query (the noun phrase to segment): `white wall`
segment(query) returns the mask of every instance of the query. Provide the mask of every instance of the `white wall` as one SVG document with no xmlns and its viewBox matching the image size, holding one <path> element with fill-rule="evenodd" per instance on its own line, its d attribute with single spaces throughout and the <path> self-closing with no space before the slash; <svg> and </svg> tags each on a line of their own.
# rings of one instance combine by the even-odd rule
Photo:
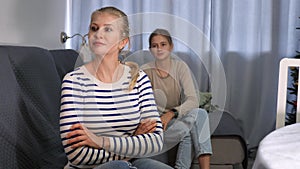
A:
<svg viewBox="0 0 300 169">
<path fill-rule="evenodd" d="M 41 47 L 49 49 L 54 49 L 65 48 L 60 42 L 59 37 L 61 31 L 64 31 L 65 23 L 66 0 L 0 0 L 0 44 L 35 46 Z"/>
</svg>

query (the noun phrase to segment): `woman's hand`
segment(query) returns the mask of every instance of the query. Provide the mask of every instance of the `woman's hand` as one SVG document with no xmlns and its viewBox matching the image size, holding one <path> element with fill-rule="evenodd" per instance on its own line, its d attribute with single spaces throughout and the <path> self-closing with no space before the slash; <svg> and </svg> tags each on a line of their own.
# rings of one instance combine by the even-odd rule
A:
<svg viewBox="0 0 300 169">
<path fill-rule="evenodd" d="M 156 125 L 156 120 L 152 119 L 149 118 L 149 119 L 142 120 L 139 125 L 134 134 L 135 135 L 143 134 L 152 133 L 155 131 L 156 127 L 157 123 Z"/>
<path fill-rule="evenodd" d="M 160 117 L 162 122 L 163 128 L 164 132 L 165 131 L 168 124 L 173 118 L 174 117 L 174 113 L 171 111 L 169 111 L 165 113 Z"/>
<path fill-rule="evenodd" d="M 79 123 L 73 125 L 72 126 L 70 129 L 71 130 L 73 130 L 67 134 L 66 138 L 69 139 L 68 142 L 68 144 L 72 144 L 71 148 L 76 148 L 84 146 L 87 146 L 95 148 L 102 148 L 92 140 L 91 135 L 92 133 L 86 128 Z M 105 138 L 98 137 L 98 139 L 103 139 Z"/>
</svg>

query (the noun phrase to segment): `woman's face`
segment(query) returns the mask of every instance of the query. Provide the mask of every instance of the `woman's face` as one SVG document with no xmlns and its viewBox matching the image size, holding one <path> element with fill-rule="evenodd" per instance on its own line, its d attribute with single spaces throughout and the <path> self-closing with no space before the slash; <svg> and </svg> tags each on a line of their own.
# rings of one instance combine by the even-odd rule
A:
<svg viewBox="0 0 300 169">
<path fill-rule="evenodd" d="M 104 56 L 105 55 L 118 55 L 120 50 L 125 46 L 127 42 L 126 40 L 122 40 L 121 35 L 121 28 L 120 20 L 117 16 L 107 13 L 96 13 L 92 18 L 90 26 L 88 35 L 89 41 L 89 45 L 92 52 L 96 55 Z"/>
<path fill-rule="evenodd" d="M 156 35 L 154 36 L 153 36 L 151 41 L 150 50 L 152 54 L 153 55 L 154 55 L 157 60 L 162 60 L 166 59 L 170 57 L 170 54 L 173 48 L 173 45 L 169 43 L 166 37 L 162 35 Z"/>
</svg>

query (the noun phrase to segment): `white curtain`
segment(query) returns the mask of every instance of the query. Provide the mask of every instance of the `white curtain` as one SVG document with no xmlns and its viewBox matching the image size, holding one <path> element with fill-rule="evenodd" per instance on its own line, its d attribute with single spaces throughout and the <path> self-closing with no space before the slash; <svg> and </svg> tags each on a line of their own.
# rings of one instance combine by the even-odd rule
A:
<svg viewBox="0 0 300 169">
<path fill-rule="evenodd" d="M 141 50 L 148 50 L 148 34 L 157 27 L 166 28 L 171 32 L 175 41 L 175 53 L 179 54 L 181 58 L 189 64 L 200 86 L 200 91 L 213 91 L 214 103 L 224 105 L 222 107 L 230 112 L 236 117 L 243 129 L 248 143 L 248 149 L 258 146 L 260 140 L 275 127 L 278 67 L 280 59 L 284 57 L 293 57 L 299 45 L 299 34 L 295 28 L 300 25 L 300 0 L 294 0 L 190 0 L 186 1 L 178 0 L 144 0 L 140 1 L 134 0 L 92 0 L 88 1 L 76 0 L 67 0 L 68 5 L 66 31 L 70 35 L 77 33 L 86 34 L 90 20 L 90 14 L 98 8 L 106 6 L 114 6 L 124 11 L 129 16 L 131 31 L 131 52 L 136 53 Z M 80 39 L 68 40 L 67 48 L 79 49 Z M 207 71 L 210 75 L 203 75 L 202 71 Z"/>
</svg>

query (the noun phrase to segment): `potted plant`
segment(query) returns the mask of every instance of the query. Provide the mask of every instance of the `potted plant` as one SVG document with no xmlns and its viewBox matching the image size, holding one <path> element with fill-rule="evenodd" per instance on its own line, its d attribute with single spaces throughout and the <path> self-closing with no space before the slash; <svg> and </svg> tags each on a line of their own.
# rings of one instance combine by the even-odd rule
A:
<svg viewBox="0 0 300 169">
<path fill-rule="evenodd" d="M 297 103 L 298 84 L 299 71 L 299 67 L 290 67 L 290 77 L 292 78 L 291 81 L 291 87 L 286 88 L 290 91 L 289 93 L 293 98 L 287 100 L 287 102 L 291 107 L 290 112 L 287 112 L 285 123 L 285 125 L 287 125 L 291 124 L 296 123 L 296 119 Z M 295 58 L 300 59 L 300 51 L 296 51 L 296 55 Z M 300 27 L 296 27 L 296 29 L 300 29 Z M 300 20 L 300 17 L 299 18 Z"/>
</svg>

